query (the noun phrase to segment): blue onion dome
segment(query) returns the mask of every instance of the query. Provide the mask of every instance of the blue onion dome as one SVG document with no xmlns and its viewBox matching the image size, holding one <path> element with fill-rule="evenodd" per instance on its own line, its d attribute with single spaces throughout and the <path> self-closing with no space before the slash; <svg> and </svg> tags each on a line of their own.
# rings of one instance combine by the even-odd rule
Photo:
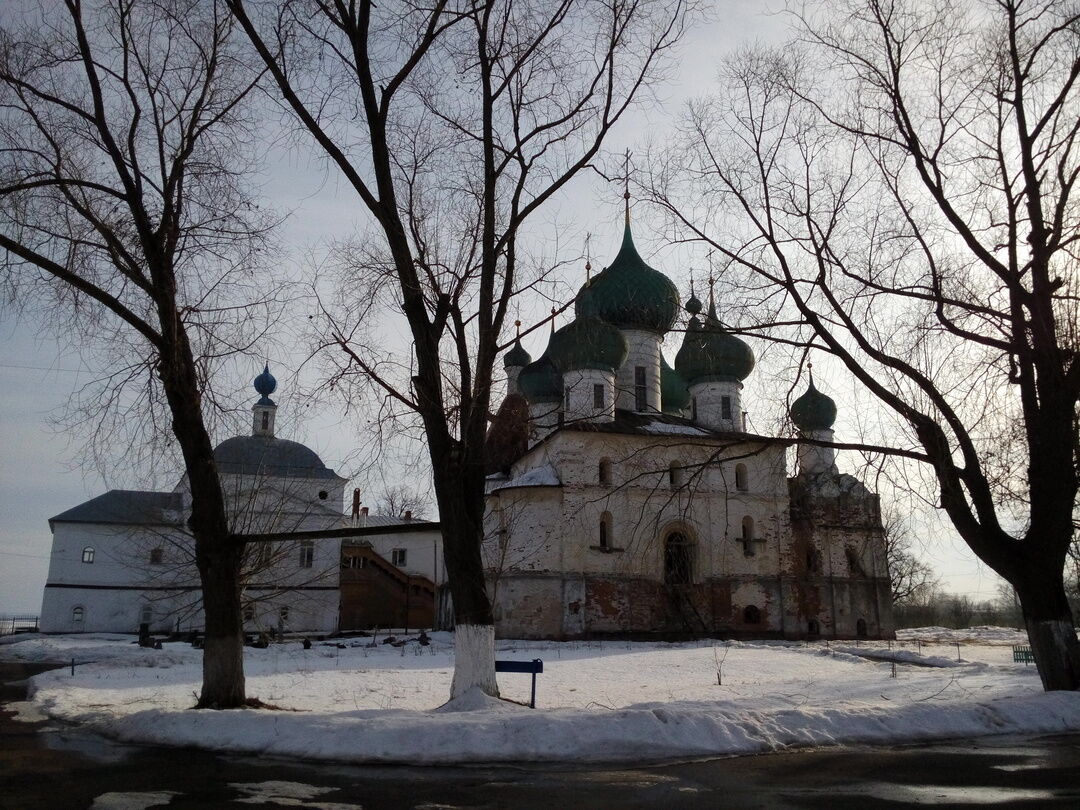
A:
<svg viewBox="0 0 1080 810">
<path fill-rule="evenodd" d="M 264 364 L 264 371 L 254 379 L 253 384 L 256 391 L 261 397 L 257 404 L 262 405 L 272 405 L 276 404 L 268 397 L 277 389 L 277 381 L 270 373 L 268 369 L 268 364 Z"/>
<path fill-rule="evenodd" d="M 801 432 L 809 432 L 832 429 L 837 413 L 836 405 L 833 399 L 816 389 L 811 372 L 808 390 L 793 402 L 789 411 L 791 419 Z"/>
<path fill-rule="evenodd" d="M 662 354 L 660 359 L 661 369 L 660 377 L 662 412 L 672 414 L 676 414 L 689 408 L 691 399 L 686 382 L 679 373 L 668 364 Z"/>
<path fill-rule="evenodd" d="M 752 350 L 743 340 L 723 329 L 716 315 L 715 306 L 711 305 L 704 325 L 695 325 L 696 317 L 692 318 L 683 343 L 676 357 L 675 368 L 689 385 L 715 381 L 742 381 L 752 372 L 756 361 Z"/>
<path fill-rule="evenodd" d="M 675 323 L 679 310 L 679 298 L 677 288 L 664 274 L 652 268 L 639 256 L 633 241 L 628 218 L 621 248 L 611 265 L 589 281 L 580 290 L 575 301 L 575 312 L 578 318 L 595 317 L 622 329 L 641 329 L 663 334 L 669 331 Z"/>
<path fill-rule="evenodd" d="M 614 372 L 622 365 L 628 355 L 628 345 L 621 331 L 613 325 L 593 317 L 585 317 L 576 319 L 553 333 L 546 353 L 559 371 L 564 374 L 570 370 L 593 369 Z"/>
<path fill-rule="evenodd" d="M 527 366 L 531 362 L 532 358 L 525 349 L 521 346 L 520 339 L 518 338 L 511 349 L 505 354 L 503 360 L 504 368 L 521 367 Z"/>
<path fill-rule="evenodd" d="M 518 378 L 518 388 L 525 397 L 531 404 L 561 402 L 563 397 L 562 382 L 561 374 L 549 357 L 547 351 L 539 359 L 529 364 L 522 369 Z"/>
</svg>

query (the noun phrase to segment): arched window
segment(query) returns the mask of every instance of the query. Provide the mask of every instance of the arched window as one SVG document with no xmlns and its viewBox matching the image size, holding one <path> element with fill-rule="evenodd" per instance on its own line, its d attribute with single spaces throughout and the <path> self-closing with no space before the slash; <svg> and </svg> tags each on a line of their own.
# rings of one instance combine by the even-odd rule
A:
<svg viewBox="0 0 1080 810">
<path fill-rule="evenodd" d="M 748 478 L 746 464 L 738 463 L 735 468 L 735 482 L 737 490 L 744 491 L 748 490 Z"/>
<path fill-rule="evenodd" d="M 665 553 L 664 564 L 665 582 L 669 585 L 688 585 L 693 583 L 693 544 L 686 535 L 675 531 L 666 538 L 664 549 Z"/>
<path fill-rule="evenodd" d="M 149 604 L 144 604 L 140 611 L 139 623 L 148 625 L 152 623 L 153 619 L 153 606 Z"/>
<path fill-rule="evenodd" d="M 867 630 L 867 624 L 865 619 L 861 618 L 857 620 L 856 629 L 856 633 L 859 638 L 864 638 L 868 635 Z"/>
<path fill-rule="evenodd" d="M 599 530 L 598 545 L 600 549 L 605 550 L 610 549 L 612 545 L 612 515 L 608 512 L 604 512 L 601 517 L 599 525 Z"/>
<path fill-rule="evenodd" d="M 761 611 L 756 605 L 748 605 L 743 612 L 743 619 L 745 624 L 760 624 L 761 620 Z"/>
<path fill-rule="evenodd" d="M 818 620 L 814 619 L 810 619 L 808 622 L 808 634 L 811 636 L 816 636 L 820 635 L 820 626 Z"/>
<path fill-rule="evenodd" d="M 743 546 L 745 555 L 749 557 L 755 555 L 755 526 L 753 518 L 747 515 L 743 517 L 741 525 L 741 536 L 740 541 Z"/>
<path fill-rule="evenodd" d="M 94 547 L 86 546 L 82 551 L 82 562 L 86 564 L 91 564 L 94 562 L 95 552 Z"/>
<path fill-rule="evenodd" d="M 674 461 L 670 463 L 668 473 L 669 483 L 672 488 L 676 488 L 682 486 L 684 482 L 684 468 L 679 465 L 678 462 Z"/>
<path fill-rule="evenodd" d="M 158 547 L 151 550 L 150 555 L 150 563 L 154 565 L 159 565 L 163 563 L 164 549 Z"/>
<path fill-rule="evenodd" d="M 602 459 L 599 463 L 598 475 L 599 483 L 602 485 L 609 486 L 612 482 L 612 464 L 610 460 Z"/>
<path fill-rule="evenodd" d="M 73 625 L 80 628 L 83 623 L 85 618 L 85 608 L 82 606 L 76 606 L 72 608 L 71 620 Z"/>
</svg>

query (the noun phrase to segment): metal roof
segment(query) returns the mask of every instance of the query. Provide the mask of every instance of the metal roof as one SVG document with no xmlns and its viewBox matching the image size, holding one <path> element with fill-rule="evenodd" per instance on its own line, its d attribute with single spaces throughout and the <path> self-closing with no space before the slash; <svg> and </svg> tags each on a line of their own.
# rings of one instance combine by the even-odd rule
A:
<svg viewBox="0 0 1080 810">
<path fill-rule="evenodd" d="M 50 528 L 55 522 L 76 523 L 95 523 L 149 525 L 181 525 L 184 519 L 182 494 L 177 492 L 160 492 L 129 490 L 111 490 L 103 494 L 50 518 Z"/>
<path fill-rule="evenodd" d="M 219 474 L 253 475 L 288 478 L 329 479 L 339 478 L 335 472 L 327 467 L 313 450 L 298 442 L 267 436 L 238 436 L 226 440 L 217 446 L 214 452 Z"/>
</svg>

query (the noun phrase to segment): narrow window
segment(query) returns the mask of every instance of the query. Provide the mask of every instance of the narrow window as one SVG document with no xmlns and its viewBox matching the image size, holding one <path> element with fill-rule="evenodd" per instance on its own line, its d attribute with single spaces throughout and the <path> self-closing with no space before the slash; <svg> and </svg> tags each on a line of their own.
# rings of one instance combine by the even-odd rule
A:
<svg viewBox="0 0 1080 810">
<path fill-rule="evenodd" d="M 254 610 L 253 606 L 249 604 L 244 606 L 242 613 L 244 622 L 249 622 L 253 620 L 254 616 Z"/>
<path fill-rule="evenodd" d="M 864 638 L 868 635 L 867 630 L 867 624 L 865 620 L 861 618 L 857 620 L 856 629 L 856 633 L 859 638 Z"/>
<path fill-rule="evenodd" d="M 744 609 L 743 618 L 745 624 L 759 624 L 761 621 L 761 613 L 759 608 L 753 605 L 749 605 Z"/>
<path fill-rule="evenodd" d="M 754 519 L 750 516 L 744 516 L 742 523 L 742 529 L 741 542 L 744 548 L 744 552 L 745 556 L 754 556 L 755 552 L 754 546 L 755 534 Z"/>
<path fill-rule="evenodd" d="M 611 548 L 612 534 L 612 517 L 609 512 L 605 512 L 601 517 L 599 528 L 599 540 L 598 544 L 600 549 L 606 550 Z"/>
<path fill-rule="evenodd" d="M 594 384 L 593 389 L 593 403 L 594 409 L 600 410 L 606 407 L 605 396 L 605 386 L 602 384 Z"/>
<path fill-rule="evenodd" d="M 300 543 L 299 553 L 299 567 L 304 568 L 309 568 L 313 567 L 314 546 L 314 541 L 307 540 Z"/>
<path fill-rule="evenodd" d="M 635 366 L 635 410 L 640 412 L 646 410 L 648 406 L 647 400 L 646 371 L 645 367 L 641 366 Z"/>
<path fill-rule="evenodd" d="M 153 619 L 153 607 L 149 603 L 142 606 L 140 613 L 140 624 L 151 624 Z"/>
<path fill-rule="evenodd" d="M 601 485 L 609 486 L 612 482 L 612 465 L 610 461 L 605 459 L 600 461 L 599 464 L 598 478 Z"/>
<path fill-rule="evenodd" d="M 163 563 L 163 558 L 164 552 L 162 548 L 158 547 L 151 550 L 150 555 L 150 563 L 154 565 L 159 565 Z"/>
<path fill-rule="evenodd" d="M 732 420 L 732 404 L 730 396 L 721 396 L 721 418 L 724 420 Z"/>
<path fill-rule="evenodd" d="M 810 619 L 808 622 L 808 634 L 812 636 L 820 635 L 820 627 L 819 622 L 815 619 Z"/>
<path fill-rule="evenodd" d="M 807 570 L 810 572 L 819 572 L 821 567 L 821 556 L 819 551 L 813 547 L 807 550 Z"/>
<path fill-rule="evenodd" d="M 567 386 L 564 391 L 564 408 L 567 412 L 571 410 L 571 387 Z"/>
<path fill-rule="evenodd" d="M 677 488 L 683 484 L 683 468 L 674 461 L 670 463 L 668 473 L 669 483 L 672 488 Z"/>
<path fill-rule="evenodd" d="M 261 429 L 265 431 L 269 429 L 269 411 L 263 411 L 261 415 Z"/>
<path fill-rule="evenodd" d="M 289 617 L 290 610 L 288 606 L 281 606 L 279 609 L 279 622 L 283 624 L 288 621 Z"/>
<path fill-rule="evenodd" d="M 401 548 L 396 548 L 392 550 L 392 564 L 399 567 L 404 567 L 407 563 L 407 549 Z"/>
<path fill-rule="evenodd" d="M 93 564 L 94 562 L 95 551 L 93 547 L 87 547 L 83 548 L 82 555 L 82 562 L 86 564 Z"/>
<path fill-rule="evenodd" d="M 746 491 L 748 488 L 748 482 L 747 469 L 745 464 L 736 464 L 735 473 L 735 478 L 736 488 L 741 491 Z"/>
<path fill-rule="evenodd" d="M 72 622 L 74 625 L 81 626 L 85 617 L 85 608 L 81 606 L 77 606 L 72 609 Z"/>
<path fill-rule="evenodd" d="M 691 404 L 691 415 L 692 421 L 698 421 L 698 408 L 697 401 L 696 397 L 692 397 Z"/>
</svg>

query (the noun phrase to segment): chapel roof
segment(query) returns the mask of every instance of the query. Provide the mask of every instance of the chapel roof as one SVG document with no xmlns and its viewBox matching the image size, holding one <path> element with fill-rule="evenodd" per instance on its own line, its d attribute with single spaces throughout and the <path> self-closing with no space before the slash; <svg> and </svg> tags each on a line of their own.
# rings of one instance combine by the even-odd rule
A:
<svg viewBox="0 0 1080 810">
<path fill-rule="evenodd" d="M 215 460 L 220 474 L 251 475 L 286 478 L 331 479 L 340 478 L 332 469 L 327 468 L 315 451 L 295 441 L 260 435 L 256 436 L 239 436 L 228 439 L 219 444 L 214 451 Z"/>
<path fill-rule="evenodd" d="M 178 492 L 162 492 L 131 490 L 111 490 L 50 518 L 50 526 L 55 523 L 92 523 L 138 525 L 181 525 L 183 521 L 183 495 Z"/>
</svg>

